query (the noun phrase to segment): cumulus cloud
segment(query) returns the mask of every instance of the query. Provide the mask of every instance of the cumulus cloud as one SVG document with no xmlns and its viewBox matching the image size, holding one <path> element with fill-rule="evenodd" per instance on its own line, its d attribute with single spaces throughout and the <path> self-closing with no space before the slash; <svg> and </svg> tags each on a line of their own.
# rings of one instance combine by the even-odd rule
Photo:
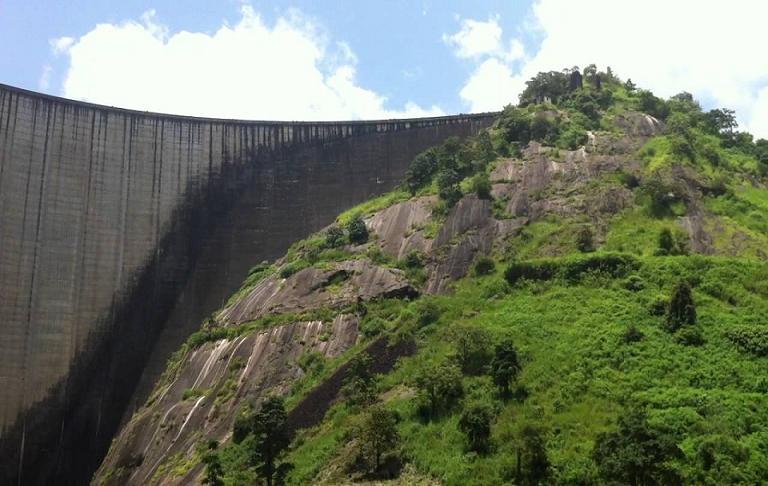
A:
<svg viewBox="0 0 768 486">
<path fill-rule="evenodd" d="M 240 20 L 233 27 L 225 24 L 212 34 L 184 31 L 172 32 L 158 20 L 154 11 L 147 12 L 137 21 L 99 24 L 80 38 L 61 38 L 51 42 L 53 52 L 68 56 L 69 63 L 62 89 L 63 96 L 99 103 L 143 110 L 203 116 L 250 119 L 309 120 L 417 117 L 444 114 L 438 106 L 424 108 L 410 102 L 400 109 L 388 109 L 386 98 L 356 83 L 356 58 L 349 45 L 339 42 L 333 43 L 317 25 L 294 10 L 281 17 L 272 25 L 267 25 L 249 4 L 241 6 Z"/>
<path fill-rule="evenodd" d="M 465 19 L 461 21 L 461 29 L 456 33 L 452 35 L 444 35 L 442 40 L 456 49 L 456 56 L 463 58 L 471 58 L 489 54 L 495 54 L 500 52 L 501 48 L 501 44 L 502 30 L 498 23 L 498 18 L 492 18 L 487 21 L 478 21 L 470 19 Z"/>
<path fill-rule="evenodd" d="M 496 101 L 498 108 L 511 101 L 515 101 L 526 80 L 540 71 L 557 70 L 570 66 L 594 63 L 601 67 L 609 66 L 623 78 L 630 78 L 640 86 L 666 97 L 684 90 L 690 92 L 710 106 L 723 106 L 735 109 L 742 126 L 759 136 L 768 137 L 768 59 L 758 50 L 768 44 L 768 32 L 763 25 L 768 13 L 768 2 L 737 0 L 717 2 L 650 0 L 641 3 L 615 0 L 536 0 L 528 24 L 542 40 L 532 57 L 521 55 L 518 67 L 499 53 L 490 53 L 477 59 L 477 67 L 460 93 L 468 106 L 491 101 L 481 91 L 467 89 L 471 84 L 480 85 L 485 75 L 490 84 L 491 77 L 498 76 L 500 69 L 480 71 L 490 57 L 509 67 L 509 76 L 503 81 L 518 88 L 516 92 L 500 93 Z"/>
</svg>

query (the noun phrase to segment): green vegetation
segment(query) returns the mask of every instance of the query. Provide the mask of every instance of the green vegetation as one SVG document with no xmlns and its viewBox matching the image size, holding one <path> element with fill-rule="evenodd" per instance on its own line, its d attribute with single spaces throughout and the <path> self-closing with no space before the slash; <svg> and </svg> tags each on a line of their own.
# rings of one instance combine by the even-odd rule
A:
<svg viewBox="0 0 768 486">
<path fill-rule="evenodd" d="M 363 342 L 335 361 L 310 352 L 296 360 L 304 374 L 288 393 L 287 408 L 346 362 L 342 392 L 319 425 L 299 432 L 290 446 L 279 433 L 286 412 L 275 405 L 271 412 L 244 410 L 234 424 L 233 443 L 203 454 L 202 462 L 227 484 L 252 484 L 258 477 L 298 484 L 396 478 L 405 463 L 420 474 L 448 485 L 528 484 L 760 484 L 768 481 L 768 243 L 768 142 L 738 131 L 731 110 L 703 110 L 687 92 L 663 100 L 612 74 L 587 66 L 577 87 L 570 71 L 541 73 L 528 83 L 517 107 L 507 106 L 494 127 L 462 142 L 452 138 L 414 158 L 403 187 L 343 213 L 329 229 L 293 246 L 280 267 L 257 267 L 242 288 L 249 289 L 267 274 L 287 275 L 310 266 L 357 257 L 404 270 L 414 284 L 423 284 L 440 252 L 411 252 L 399 261 L 384 255 L 362 219 L 412 196 L 438 195 L 432 220 L 420 229 L 427 238 L 434 237 L 453 206 L 466 195 L 489 200 L 498 219 L 510 219 L 505 200 L 493 200 L 489 175 L 499 156 L 521 158 L 530 141 L 548 145 L 543 151 L 554 166 L 571 163 L 574 149 L 603 157 L 616 167 L 583 183 L 559 180 L 556 170 L 548 186 L 530 191 L 528 202 L 552 203 L 514 235 L 496 240 L 488 253 L 468 258 L 467 276 L 456 281 L 451 294 L 360 303 L 347 310 L 358 315 Z M 364 343 L 383 335 L 393 342 L 413 338 L 419 350 L 385 375 L 376 375 L 370 357 L 360 351 Z M 270 316 L 232 329 L 211 324 L 193 336 L 177 360 L 196 346 L 300 317 Z M 589 132 L 600 140 L 621 141 L 639 124 L 656 123 L 633 111 L 646 113 L 665 123 L 663 132 L 636 144 L 629 154 L 615 153 L 613 144 L 591 146 Z M 272 465 L 263 448 L 274 430 Z M 261 429 L 254 425 L 257 414 L 265 415 Z M 314 311 L 329 320 L 334 311 Z M 174 375 L 177 364 L 172 363 L 165 379 Z M 348 248 L 367 242 L 363 251 Z"/>
</svg>

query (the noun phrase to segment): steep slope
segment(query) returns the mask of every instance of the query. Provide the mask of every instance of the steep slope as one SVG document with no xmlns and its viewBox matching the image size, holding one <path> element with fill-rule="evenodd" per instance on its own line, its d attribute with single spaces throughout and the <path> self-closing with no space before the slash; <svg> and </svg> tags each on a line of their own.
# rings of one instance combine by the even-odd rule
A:
<svg viewBox="0 0 768 486">
<path fill-rule="evenodd" d="M 225 484 L 252 484 L 260 480 L 254 467 L 253 439 L 232 441 L 233 427 L 272 394 L 285 397 L 291 443 L 282 459 L 293 466 L 285 479 L 288 484 L 337 484 L 383 480 L 404 484 L 597 484 L 755 484 L 768 480 L 768 266 L 765 262 L 768 245 L 768 147 L 732 129 L 723 110 L 704 112 L 688 94 L 662 100 L 606 73 L 593 74 L 585 87 L 557 90 L 545 81 L 564 74 L 532 79 L 519 107 L 507 107 L 493 128 L 462 144 L 453 139 L 415 158 L 403 187 L 340 215 L 335 225 L 293 246 L 283 259 L 255 267 L 239 292 L 178 353 L 150 399 L 118 436 L 94 480 L 98 484 L 189 484 L 220 476 Z M 385 416 L 397 423 L 374 465 L 369 446 L 371 417 Z M 370 372 L 377 376 L 363 400 L 349 384 L 360 377 L 361 355 L 373 357 Z M 511 380 L 500 379 L 505 348 L 513 343 L 518 363 Z M 199 445 L 212 438 L 222 444 L 212 455 Z M 201 462 L 215 456 L 221 474 Z"/>
</svg>

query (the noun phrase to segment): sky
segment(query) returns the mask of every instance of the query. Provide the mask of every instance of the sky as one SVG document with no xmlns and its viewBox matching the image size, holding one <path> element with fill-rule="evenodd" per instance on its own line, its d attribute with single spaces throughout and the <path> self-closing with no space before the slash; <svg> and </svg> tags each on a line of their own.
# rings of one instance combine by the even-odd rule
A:
<svg viewBox="0 0 768 486">
<path fill-rule="evenodd" d="M 768 2 L 761 0 L 465 0 L 398 0 L 376 1 L 344 0 L 217 0 L 120 0 L 0 0 L 0 82 L 51 94 L 126 108 L 212 117 L 273 120 L 325 120 L 397 118 L 499 110 L 508 103 L 515 103 L 527 79 L 539 72 L 594 63 L 666 98 L 682 91 L 692 92 L 706 109 L 724 107 L 735 109 L 741 128 L 768 139 L 768 28 Z"/>
</svg>

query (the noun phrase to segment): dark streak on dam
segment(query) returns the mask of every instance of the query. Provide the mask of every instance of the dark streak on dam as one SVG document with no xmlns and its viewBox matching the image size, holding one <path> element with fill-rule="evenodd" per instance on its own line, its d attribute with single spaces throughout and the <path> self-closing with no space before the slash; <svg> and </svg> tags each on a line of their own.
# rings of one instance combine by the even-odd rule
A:
<svg viewBox="0 0 768 486">
<path fill-rule="evenodd" d="M 466 115 L 405 120 L 346 122 L 247 122 L 172 116 L 118 109 L 56 98 L 0 85 L 0 446 L 0 484 L 85 484 L 100 462 L 124 415 L 140 405 L 173 350 L 238 287 L 251 265 L 280 256 L 292 242 L 330 223 L 338 212 L 397 185 L 414 155 L 452 135 L 467 136 L 490 124 L 495 114 Z"/>
</svg>

